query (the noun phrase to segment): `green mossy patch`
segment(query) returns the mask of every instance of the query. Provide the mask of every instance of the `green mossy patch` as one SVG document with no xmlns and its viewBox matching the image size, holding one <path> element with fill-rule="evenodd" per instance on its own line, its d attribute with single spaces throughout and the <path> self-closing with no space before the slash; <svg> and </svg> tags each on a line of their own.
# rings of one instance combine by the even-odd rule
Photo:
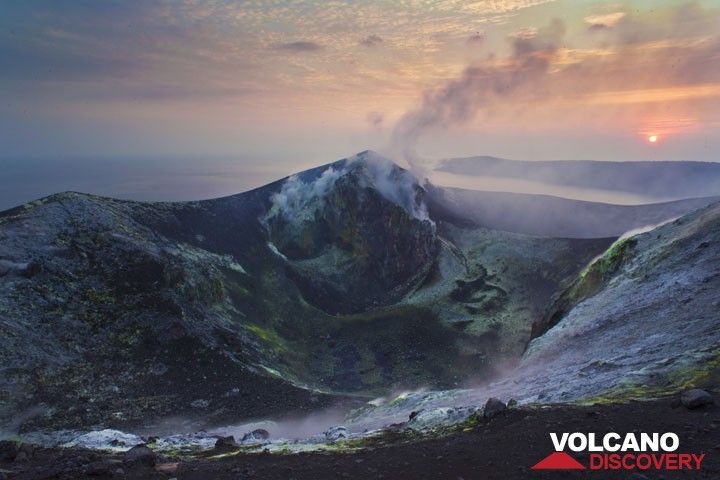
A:
<svg viewBox="0 0 720 480">
<path fill-rule="evenodd" d="M 581 272 L 578 278 L 570 287 L 567 292 L 567 295 L 572 302 L 577 303 L 596 294 L 632 255 L 633 250 L 637 244 L 637 240 L 631 237 L 626 238 L 622 238 L 613 243 L 603 255 Z"/>
<path fill-rule="evenodd" d="M 597 294 L 610 280 L 632 256 L 637 243 L 634 237 L 620 238 L 608 248 L 605 253 L 587 266 L 570 286 L 556 299 L 540 321 L 533 324 L 531 339 L 541 335 L 558 323 L 573 307 L 584 300 Z"/>
<path fill-rule="evenodd" d="M 663 376 L 664 380 L 662 383 L 649 384 L 635 382 L 628 380 L 621 381 L 614 387 L 599 395 L 577 402 L 581 404 L 603 404 L 634 400 L 646 400 L 671 395 L 692 388 L 705 385 L 715 386 L 713 380 L 720 372 L 720 353 L 715 353 L 711 358 L 700 364 L 693 364 L 668 370 Z"/>
<path fill-rule="evenodd" d="M 244 326 L 264 343 L 268 348 L 277 353 L 287 350 L 287 342 L 273 330 L 273 329 L 255 324 L 248 324 Z"/>
</svg>

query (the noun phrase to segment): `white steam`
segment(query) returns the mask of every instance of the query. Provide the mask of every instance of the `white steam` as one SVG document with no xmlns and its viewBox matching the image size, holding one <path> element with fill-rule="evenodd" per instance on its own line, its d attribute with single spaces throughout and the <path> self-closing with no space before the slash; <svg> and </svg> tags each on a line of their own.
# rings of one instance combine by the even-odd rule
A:
<svg viewBox="0 0 720 480">
<path fill-rule="evenodd" d="M 297 219 L 303 212 L 307 210 L 307 206 L 317 199 L 322 198 L 329 192 L 343 172 L 330 166 L 315 180 L 309 183 L 305 183 L 296 175 L 290 176 L 283 184 L 280 191 L 271 196 L 272 207 L 268 215 L 268 218 L 279 214 L 284 216 L 287 220 Z"/>
<path fill-rule="evenodd" d="M 424 221 L 431 221 L 428 214 L 426 205 L 423 201 L 418 199 L 418 180 L 411 172 L 399 168 L 396 164 L 373 152 L 367 152 L 363 155 L 357 155 L 349 159 L 347 165 L 350 170 L 361 161 L 360 168 L 365 168 L 368 174 L 365 178 L 371 181 L 371 185 L 386 199 L 402 207 L 415 218 Z"/>
<path fill-rule="evenodd" d="M 421 137 L 430 131 L 440 128 L 447 128 L 472 120 L 480 111 L 484 110 L 494 102 L 515 94 L 521 89 L 539 84 L 549 74 L 552 62 L 560 48 L 565 32 L 565 24 L 559 20 L 554 20 L 544 28 L 540 29 L 531 36 L 512 38 L 512 54 L 500 65 L 490 65 L 480 64 L 468 66 L 459 77 L 448 81 L 439 88 L 425 93 L 419 106 L 405 113 L 395 125 L 391 141 L 391 151 L 401 154 L 416 174 L 424 174 L 426 168 L 416 153 L 417 144 Z"/>
<path fill-rule="evenodd" d="M 49 410 L 43 406 L 34 406 L 17 413 L 9 424 L 3 425 L 0 429 L 0 440 L 13 439 L 19 434 L 21 426 L 28 420 L 45 415 Z"/>
<path fill-rule="evenodd" d="M 629 238 L 638 235 L 649 232 L 663 226 L 676 220 L 682 216 L 675 216 L 661 222 L 655 224 L 647 225 L 635 228 L 627 231 L 620 236 L 618 240 Z"/>
<path fill-rule="evenodd" d="M 280 191 L 271 196 L 272 205 L 265 219 L 281 215 L 285 220 L 295 223 L 312 220 L 316 211 L 323 206 L 324 199 L 341 177 L 354 172 L 358 172 L 359 186 L 365 188 L 374 188 L 387 200 L 403 208 L 413 217 L 419 220 L 431 222 L 425 203 L 418 195 L 420 190 L 417 180 L 413 174 L 400 168 L 392 162 L 372 152 L 364 152 L 347 159 L 341 167 L 330 166 L 317 178 L 306 183 L 297 175 L 290 176 L 283 184 Z"/>
<path fill-rule="evenodd" d="M 270 440 L 283 439 L 297 440 L 305 439 L 315 436 L 332 427 L 342 424 L 345 418 L 346 410 L 339 408 L 332 408 L 325 410 L 311 413 L 307 415 L 286 418 L 276 421 L 262 420 L 214 429 L 210 433 L 223 436 L 232 435 L 238 440 L 242 439 L 244 435 L 256 429 L 264 429 L 268 431 Z"/>
</svg>

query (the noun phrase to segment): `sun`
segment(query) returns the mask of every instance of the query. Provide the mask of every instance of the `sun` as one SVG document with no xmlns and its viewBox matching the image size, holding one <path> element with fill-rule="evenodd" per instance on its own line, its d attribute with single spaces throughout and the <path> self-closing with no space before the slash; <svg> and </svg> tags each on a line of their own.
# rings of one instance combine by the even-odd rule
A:
<svg viewBox="0 0 720 480">
<path fill-rule="evenodd" d="M 658 136 L 656 135 L 651 135 L 648 137 L 648 141 L 651 143 L 656 143 L 658 140 Z"/>
</svg>

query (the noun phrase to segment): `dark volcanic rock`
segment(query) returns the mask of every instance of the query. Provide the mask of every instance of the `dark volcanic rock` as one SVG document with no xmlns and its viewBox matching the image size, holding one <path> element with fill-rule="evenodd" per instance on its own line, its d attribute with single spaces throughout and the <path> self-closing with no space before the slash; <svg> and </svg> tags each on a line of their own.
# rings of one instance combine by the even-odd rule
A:
<svg viewBox="0 0 720 480">
<path fill-rule="evenodd" d="M 701 389 L 692 389 L 686 391 L 681 394 L 680 399 L 681 404 L 689 409 L 694 409 L 714 404 L 714 399 L 711 394 Z"/>
<path fill-rule="evenodd" d="M 156 453 L 149 448 L 145 445 L 136 445 L 124 453 L 124 460 L 129 463 L 140 463 L 149 466 L 154 466 L 156 462 L 157 457 Z"/>
<path fill-rule="evenodd" d="M 305 411 L 337 404 L 361 403 L 363 395 L 397 385 L 447 387 L 468 376 L 482 376 L 477 355 L 492 360 L 497 353 L 518 352 L 539 304 L 606 244 L 524 239 L 499 232 L 455 227 L 428 219 L 424 201 L 425 190 L 409 172 L 364 153 L 239 195 L 205 201 L 172 203 L 140 203 L 69 192 L 50 196 L 0 213 L 0 425 L 10 423 L 29 407 L 43 405 L 44 414 L 23 417 L 20 431 L 88 428 L 101 424 L 116 430 L 169 417 L 202 417 L 209 425 Z M 451 294 L 457 280 L 463 281 L 459 294 Z M 528 254 L 542 259 L 526 262 Z M 488 270 L 476 271 L 482 263 Z"/>
<path fill-rule="evenodd" d="M 90 463 L 84 468 L 84 473 L 91 476 L 108 476 L 113 474 L 119 467 L 122 463 L 122 461 L 114 459 L 101 459 Z"/>
<path fill-rule="evenodd" d="M 606 426 L 615 426 L 626 431 L 647 432 L 682 432 L 689 427 L 696 435 L 691 438 L 680 433 L 683 452 L 707 452 L 701 471 L 691 471 L 686 475 L 648 470 L 645 474 L 655 480 L 663 476 L 667 479 L 679 478 L 717 480 L 720 469 L 718 450 L 712 449 L 718 442 L 717 431 L 706 431 L 708 417 L 683 409 L 669 416 L 666 399 L 611 405 L 602 404 L 590 407 L 562 404 L 551 405 L 546 408 L 518 408 L 490 422 L 484 422 L 469 431 L 451 430 L 444 434 L 405 441 L 403 436 L 376 443 L 369 448 L 350 449 L 346 452 L 315 451 L 306 453 L 229 455 L 222 458 L 211 458 L 201 455 L 184 459 L 181 472 L 164 475 L 148 469 L 125 469 L 126 478 L 149 480 L 171 479 L 216 480 L 262 479 L 335 480 L 344 478 L 397 480 L 412 479 L 519 480 L 550 479 L 625 479 L 627 475 L 614 472 L 581 472 L 573 475 L 568 472 L 532 472 L 529 467 L 548 454 L 550 446 L 548 431 L 571 432 L 591 432 Z M 36 479 L 39 467 L 61 464 L 68 455 L 78 455 L 72 450 L 59 448 L 45 450 L 33 467 L 25 463 L 12 478 Z M 84 478 L 82 473 L 55 477 L 69 479 Z M 589 410 L 598 411 L 602 422 L 586 414 Z"/>
<path fill-rule="evenodd" d="M 324 432 L 324 434 L 327 440 L 332 442 L 347 438 L 349 437 L 349 432 L 347 428 L 343 426 L 334 426 Z"/>
<path fill-rule="evenodd" d="M 4 461 L 6 462 L 13 461 L 19 450 L 17 442 L 6 440 L 2 440 L 0 443 L 0 461 Z"/>
<path fill-rule="evenodd" d="M 213 415 L 236 418 L 239 410 L 251 418 L 307 406 L 310 397 L 317 398 L 320 409 L 331 397 L 319 395 L 251 367 L 269 360 L 245 326 L 265 319 L 260 302 L 268 295 L 251 291 L 258 283 L 244 270 L 247 265 L 273 263 L 257 253 L 258 247 L 269 256 L 258 217 L 262 207 L 252 196 L 243 201 L 226 199 L 199 204 L 141 204 L 66 192 L 0 214 L 0 309 L 3 319 L 0 330 L 0 424 L 8 423 L 32 405 L 47 405 L 48 415 L 28 415 L 20 429 L 85 427 L 103 423 L 113 427 L 159 417 L 194 414 L 197 385 L 212 399 Z M 240 385 L 265 397 L 264 402 L 242 397 L 242 409 L 237 408 L 237 400 L 222 395 Z M 195 229 L 225 244 L 196 246 Z M 240 231 L 224 231 L 228 223 Z M 258 211 L 245 212 L 253 204 Z"/>
<path fill-rule="evenodd" d="M 604 288 L 612 277 L 621 270 L 622 266 L 628 262 L 633 256 L 637 241 L 633 238 L 621 238 L 610 246 L 604 254 L 589 265 L 583 273 L 557 298 L 549 305 L 542 318 L 532 324 L 531 338 L 539 337 L 555 325 L 577 304 L 583 300 L 596 294 Z"/>
<path fill-rule="evenodd" d="M 17 447 L 17 452 L 14 457 L 14 462 L 25 462 L 30 460 L 34 457 L 35 449 L 33 445 L 27 443 L 23 443 Z"/>
<path fill-rule="evenodd" d="M 500 400 L 494 397 L 490 397 L 487 401 L 483 410 L 483 416 L 486 418 L 491 418 L 496 416 L 499 414 L 504 412 L 507 408 L 506 404 Z"/>
<path fill-rule="evenodd" d="M 214 450 L 218 452 L 226 452 L 235 450 L 239 448 L 239 446 L 235 440 L 234 436 L 228 436 L 224 437 L 221 437 L 217 439 L 214 446 Z"/>
<path fill-rule="evenodd" d="M 353 313 L 396 300 L 428 272 L 439 251 L 439 244 L 434 225 L 427 216 L 422 201 L 424 191 L 410 173 L 386 161 L 364 158 L 335 168 L 331 167 L 318 179 L 309 184 L 299 181 L 276 196 L 273 207 L 266 218 L 272 243 L 293 263 L 291 271 L 303 294 L 317 306 L 333 313 Z M 299 191 L 312 190 L 315 194 L 306 196 Z"/>
<path fill-rule="evenodd" d="M 244 434 L 241 440 L 242 443 L 259 442 L 267 440 L 271 434 L 267 430 L 263 429 L 256 429 L 252 431 Z"/>
</svg>

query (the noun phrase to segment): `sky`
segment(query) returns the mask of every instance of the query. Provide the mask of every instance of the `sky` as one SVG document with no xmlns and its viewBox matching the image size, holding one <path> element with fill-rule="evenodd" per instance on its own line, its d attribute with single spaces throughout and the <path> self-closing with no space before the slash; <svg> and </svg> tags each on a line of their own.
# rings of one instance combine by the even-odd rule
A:
<svg viewBox="0 0 720 480">
<path fill-rule="evenodd" d="M 0 162 L 5 163 L 5 202 L 73 185 L 106 192 L 97 185 L 120 177 L 125 187 L 108 192 L 146 198 L 149 191 L 173 200 L 182 192 L 195 197 L 238 192 L 303 168 L 329 162 L 369 148 L 403 161 L 487 154 L 516 159 L 680 160 L 718 161 L 720 122 L 720 1 L 458 0 L 350 1 L 160 1 L 4 0 L 0 5 Z M 154 176 L 174 170 L 173 181 L 182 185 L 166 196 Z M 20 189 L 34 181 L 43 187 Z"/>
</svg>

